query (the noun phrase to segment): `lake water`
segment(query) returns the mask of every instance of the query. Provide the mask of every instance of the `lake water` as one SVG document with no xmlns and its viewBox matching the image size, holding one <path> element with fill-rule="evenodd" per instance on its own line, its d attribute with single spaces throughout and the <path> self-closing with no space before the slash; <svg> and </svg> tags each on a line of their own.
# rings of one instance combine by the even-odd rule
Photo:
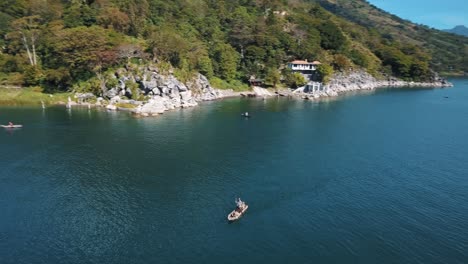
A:
<svg viewBox="0 0 468 264">
<path fill-rule="evenodd" d="M 40 108 L 0 107 L 0 123 L 11 121 L 24 124 L 23 130 L 0 130 L 0 263 L 315 263 L 468 263 L 468 79 L 456 79 L 454 89 L 391 89 L 345 96 L 324 102 L 278 99 L 263 100 L 235 99 L 205 103 L 199 107 L 166 113 L 161 117 L 138 119 L 127 114 L 75 108 L 69 111 L 62 107 Z M 225 216 L 234 208 L 234 200 L 238 195 L 250 205 L 247 213 L 240 221 L 228 224 Z M 242 111 L 251 111 L 252 119 L 240 118 Z"/>
</svg>

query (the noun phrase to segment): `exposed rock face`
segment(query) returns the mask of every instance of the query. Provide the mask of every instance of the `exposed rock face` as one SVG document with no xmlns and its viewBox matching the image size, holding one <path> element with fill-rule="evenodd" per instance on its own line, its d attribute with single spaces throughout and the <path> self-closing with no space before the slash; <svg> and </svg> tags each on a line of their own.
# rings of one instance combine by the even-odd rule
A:
<svg viewBox="0 0 468 264">
<path fill-rule="evenodd" d="M 103 94 L 103 96 L 108 98 L 112 98 L 118 95 L 119 93 L 118 89 L 117 88 L 114 88 L 110 89 Z"/>
<path fill-rule="evenodd" d="M 149 100 L 148 103 L 145 104 L 137 108 L 137 113 L 139 113 L 147 115 L 152 115 L 161 114 L 168 110 L 166 106 L 168 98 L 158 97 L 153 97 L 155 98 Z"/>
<path fill-rule="evenodd" d="M 376 88 L 377 81 L 374 77 L 369 74 L 365 72 L 354 72 L 346 75 L 342 73 L 335 74 L 328 84 L 324 87 L 326 91 L 333 91 L 337 93 L 346 91 L 361 90 L 368 90 Z"/>
<path fill-rule="evenodd" d="M 188 84 L 194 92 L 194 98 L 199 101 L 203 101 L 214 100 L 218 98 L 223 97 L 222 96 L 219 91 L 211 87 L 210 83 L 206 77 L 200 74 L 198 74 L 192 81 L 188 83 Z"/>
<path fill-rule="evenodd" d="M 385 80 L 378 80 L 374 77 L 366 72 L 362 71 L 355 71 L 357 72 L 345 73 L 338 73 L 334 75 L 328 84 L 318 91 L 311 94 L 310 93 L 306 94 L 303 93 L 303 87 L 295 91 L 295 94 L 299 94 L 306 97 L 308 99 L 336 96 L 340 93 L 349 91 L 364 90 L 372 90 L 377 88 L 392 87 L 449 87 L 453 85 L 442 78 L 439 78 L 436 74 L 431 82 L 409 82 L 400 80 L 392 77 Z"/>
<path fill-rule="evenodd" d="M 199 101 L 213 100 L 224 97 L 236 95 L 231 91 L 222 91 L 212 88 L 208 80 L 205 76 L 198 74 L 191 80 L 186 83 L 181 82 L 170 72 L 164 75 L 155 65 L 149 66 L 142 66 L 135 69 L 127 69 L 123 68 L 119 69 L 115 72 L 115 77 L 118 81 L 116 86 L 108 90 L 104 95 L 114 104 L 122 100 L 120 96 L 131 96 L 135 92 L 138 94 L 146 96 L 148 102 L 135 108 L 134 112 L 145 116 L 161 114 L 168 110 L 179 108 L 183 108 L 197 106 Z M 138 85 L 139 89 L 136 91 L 129 88 L 128 82 L 132 82 Z"/>
</svg>

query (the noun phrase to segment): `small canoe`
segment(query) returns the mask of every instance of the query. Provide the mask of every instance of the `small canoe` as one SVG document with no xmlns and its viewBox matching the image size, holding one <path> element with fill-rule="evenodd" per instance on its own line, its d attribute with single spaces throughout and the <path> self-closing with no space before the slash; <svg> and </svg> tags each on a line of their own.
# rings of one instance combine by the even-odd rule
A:
<svg viewBox="0 0 468 264">
<path fill-rule="evenodd" d="M 1 127 L 6 128 L 21 128 L 24 126 L 22 125 L 0 125 Z"/>
</svg>

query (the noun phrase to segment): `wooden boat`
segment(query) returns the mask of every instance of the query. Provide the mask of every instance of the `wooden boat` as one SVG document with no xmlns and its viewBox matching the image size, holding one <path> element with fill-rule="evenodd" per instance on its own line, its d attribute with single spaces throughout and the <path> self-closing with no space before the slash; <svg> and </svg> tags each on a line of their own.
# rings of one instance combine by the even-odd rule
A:
<svg viewBox="0 0 468 264">
<path fill-rule="evenodd" d="M 236 209 L 231 212 L 227 217 L 228 221 L 232 222 L 237 220 L 245 213 L 248 208 L 248 205 L 239 198 L 236 201 Z"/>
<path fill-rule="evenodd" d="M 24 126 L 22 125 L 0 125 L 1 127 L 6 128 L 21 128 Z"/>
</svg>

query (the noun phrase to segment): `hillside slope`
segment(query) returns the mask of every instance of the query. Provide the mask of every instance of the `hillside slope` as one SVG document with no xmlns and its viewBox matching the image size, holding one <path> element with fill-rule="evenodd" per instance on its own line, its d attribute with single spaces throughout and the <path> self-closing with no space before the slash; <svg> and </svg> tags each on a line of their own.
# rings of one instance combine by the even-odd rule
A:
<svg viewBox="0 0 468 264">
<path fill-rule="evenodd" d="M 386 13 L 361 0 L 258 0 L 254 1 L 246 0 L 214 1 L 210 0 L 97 0 L 73 1 L 52 0 L 44 1 L 22 0 L 5 0 L 0 2 L 0 84 L 10 84 L 28 86 L 41 86 L 49 91 L 60 90 L 90 91 L 98 94 L 119 84 L 107 76 L 113 76 L 117 67 L 159 63 L 161 69 L 170 69 L 181 81 L 188 81 L 198 73 L 205 74 L 217 88 L 238 87 L 246 83 L 250 76 L 265 79 L 268 85 L 276 86 L 283 80 L 287 86 L 294 87 L 304 82 L 299 77 L 284 69 L 286 63 L 294 59 L 320 60 L 319 76 L 325 81 L 335 71 L 347 71 L 351 69 L 364 69 L 376 76 L 392 75 L 410 81 L 430 80 L 434 75 L 430 68 L 441 71 L 467 71 L 468 38 L 460 37 L 413 24 Z"/>
<path fill-rule="evenodd" d="M 391 41 L 396 40 L 406 43 L 411 43 L 419 46 L 432 55 L 431 66 L 434 70 L 443 72 L 458 71 L 463 71 L 468 72 L 468 38 L 462 36 L 458 36 L 430 28 L 426 26 L 416 24 L 393 15 L 378 8 L 364 0 L 318 0 L 316 1 L 329 11 L 339 16 L 363 26 L 376 29 L 387 39 Z"/>
</svg>

